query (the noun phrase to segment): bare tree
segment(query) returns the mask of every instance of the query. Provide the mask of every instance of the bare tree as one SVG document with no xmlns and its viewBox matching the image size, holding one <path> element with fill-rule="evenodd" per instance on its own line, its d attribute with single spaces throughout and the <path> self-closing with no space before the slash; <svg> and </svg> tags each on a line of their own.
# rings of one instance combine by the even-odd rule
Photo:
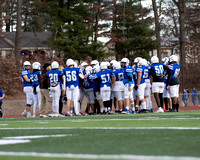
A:
<svg viewBox="0 0 200 160">
<path fill-rule="evenodd" d="M 159 19 L 157 6 L 156 1 L 157 0 L 152 0 L 152 4 L 154 13 L 155 29 L 157 42 L 158 42 L 157 51 L 157 55 L 160 61 L 161 59 L 161 44 L 160 46 L 161 41 L 160 34 L 160 28 L 161 30 L 160 25 Z"/>
<path fill-rule="evenodd" d="M 15 43 L 15 52 L 16 64 L 19 65 L 20 59 L 21 42 L 21 38 L 22 22 L 22 12 L 21 14 L 22 8 L 22 0 L 18 0 L 17 3 L 17 26 L 16 30 Z"/>
<path fill-rule="evenodd" d="M 182 90 L 184 90 L 184 72 L 185 56 L 185 22 L 186 6 L 186 0 L 172 0 L 177 7 L 178 7 L 179 13 L 179 27 L 180 33 L 179 37 L 180 43 L 180 59 L 181 65 L 182 81 Z"/>
</svg>

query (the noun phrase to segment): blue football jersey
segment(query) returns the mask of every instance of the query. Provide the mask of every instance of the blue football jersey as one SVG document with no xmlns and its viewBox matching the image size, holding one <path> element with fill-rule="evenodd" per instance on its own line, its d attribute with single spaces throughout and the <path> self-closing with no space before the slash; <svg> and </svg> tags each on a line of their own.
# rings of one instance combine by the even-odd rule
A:
<svg viewBox="0 0 200 160">
<path fill-rule="evenodd" d="M 92 88 L 93 90 L 93 80 L 89 78 L 89 74 L 88 76 L 85 80 L 84 78 L 83 87 L 86 89 L 91 89 Z"/>
<path fill-rule="evenodd" d="M 59 70 L 52 70 L 50 71 L 49 71 L 45 74 L 49 77 L 50 81 L 50 85 L 52 86 L 56 86 L 58 83 L 62 82 L 61 81 L 60 77 L 62 76 L 62 72 Z"/>
<path fill-rule="evenodd" d="M 26 75 L 27 75 L 27 76 L 30 80 L 30 74 L 29 70 L 23 70 L 21 73 L 22 80 L 24 87 L 28 86 L 32 86 L 33 85 L 29 83 L 31 82 L 26 82 L 23 76 Z"/>
<path fill-rule="evenodd" d="M 140 84 L 146 83 L 145 82 L 145 78 L 144 71 L 146 67 L 144 66 L 139 66 L 138 68 L 137 66 L 136 73 L 136 84 L 138 80 L 138 73 L 141 72 L 142 72 L 142 74 Z"/>
<path fill-rule="evenodd" d="M 79 75 L 81 72 L 80 68 L 77 68 L 74 67 L 70 68 L 64 68 L 63 71 L 63 75 L 67 76 L 66 77 L 66 86 L 70 88 L 71 88 L 72 85 L 75 87 L 79 86 Z"/>
<path fill-rule="evenodd" d="M 0 89 L 0 97 L 2 97 L 4 93 L 2 89 Z M 0 102 L 3 102 L 3 99 L 1 99 Z"/>
<path fill-rule="evenodd" d="M 116 77 L 116 81 L 122 81 L 124 79 L 124 75 L 122 71 L 120 70 L 114 70 L 112 74 L 112 77 Z"/>
<path fill-rule="evenodd" d="M 39 85 L 40 83 L 40 77 L 41 71 L 37 71 L 35 72 L 31 72 L 30 74 L 30 78 L 32 81 L 33 82 L 32 85 Z"/>
<path fill-rule="evenodd" d="M 110 87 L 111 85 L 111 80 L 112 70 L 104 70 L 106 71 L 101 71 L 96 74 L 99 82 L 100 82 L 100 88 L 104 87 L 105 86 Z"/>
<path fill-rule="evenodd" d="M 153 64 L 150 66 L 152 71 L 153 71 L 153 72 L 155 76 L 162 76 L 164 73 L 164 64 L 162 63 L 156 63 L 154 64 Z"/>
<path fill-rule="evenodd" d="M 132 83 L 133 84 L 134 84 L 133 77 L 133 68 L 131 66 L 127 66 L 127 67 L 121 69 L 122 73 L 123 71 L 124 76 L 123 83 L 125 84 L 129 84 L 130 87 Z M 129 75 L 130 76 L 132 77 L 132 81 L 130 83 L 129 79 Z"/>
<path fill-rule="evenodd" d="M 180 70 L 180 65 L 178 64 L 172 64 L 168 66 L 169 69 L 173 71 L 173 73 L 171 78 L 174 79 L 172 78 L 177 78 L 179 74 Z"/>
<path fill-rule="evenodd" d="M 99 88 L 98 90 L 98 84 L 97 73 L 93 74 L 89 74 L 88 77 L 88 78 L 93 81 L 93 92 L 98 92 Z"/>
<path fill-rule="evenodd" d="M 167 70 L 164 71 L 164 76 L 163 80 L 166 85 L 168 78 Z"/>
<path fill-rule="evenodd" d="M 150 73 L 149 66 L 145 66 L 144 71 L 144 73 L 143 78 L 146 79 L 150 79 Z"/>
</svg>

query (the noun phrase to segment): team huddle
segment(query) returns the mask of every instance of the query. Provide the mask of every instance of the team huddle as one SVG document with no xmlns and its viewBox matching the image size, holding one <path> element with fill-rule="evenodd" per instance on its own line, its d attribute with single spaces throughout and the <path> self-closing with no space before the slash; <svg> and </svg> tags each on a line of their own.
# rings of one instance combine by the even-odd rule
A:
<svg viewBox="0 0 200 160">
<path fill-rule="evenodd" d="M 179 111 L 179 82 L 178 75 L 180 71 L 180 66 L 178 63 L 178 57 L 175 55 L 163 58 L 160 64 L 157 56 L 153 56 L 151 59 L 151 63 L 145 59 L 140 57 L 135 58 L 131 67 L 128 58 L 122 58 L 121 61 L 112 60 L 111 62 L 103 62 L 99 63 L 97 60 L 93 60 L 89 66 L 85 61 L 79 67 L 74 60 L 70 59 L 66 61 L 67 68 L 59 69 L 59 63 L 55 61 L 52 62 L 50 68 L 45 74 L 47 78 L 48 84 L 49 95 L 52 99 L 52 107 L 53 113 L 48 115 L 52 117 L 61 117 L 74 115 L 78 116 L 85 115 L 81 113 L 81 108 L 84 96 L 87 98 L 87 106 L 85 112 L 88 114 L 113 114 L 111 113 L 125 114 L 146 113 L 153 112 L 151 97 L 151 90 L 154 95 L 158 109 L 156 112 L 173 111 Z M 27 105 L 23 115 L 28 118 L 32 117 L 36 117 L 36 110 L 38 105 L 40 109 L 41 100 L 40 87 L 41 77 L 41 64 L 35 61 L 32 65 L 33 72 L 30 72 L 31 66 L 31 62 L 25 61 L 23 65 L 24 69 L 21 74 L 27 101 Z M 61 114 L 59 110 L 59 100 L 61 100 L 63 104 L 67 105 L 66 115 Z M 33 105 L 33 115 L 31 115 L 31 105 Z M 165 105 L 165 111 L 163 108 Z M 40 117 L 44 117 L 42 114 Z"/>
</svg>

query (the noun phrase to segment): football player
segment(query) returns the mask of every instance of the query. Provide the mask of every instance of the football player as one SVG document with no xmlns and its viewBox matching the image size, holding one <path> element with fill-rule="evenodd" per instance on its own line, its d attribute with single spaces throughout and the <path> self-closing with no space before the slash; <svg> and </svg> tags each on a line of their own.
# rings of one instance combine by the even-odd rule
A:
<svg viewBox="0 0 200 160">
<path fill-rule="evenodd" d="M 52 70 L 47 72 L 47 76 L 49 79 L 49 89 L 51 93 L 52 99 L 53 103 L 52 101 L 52 106 L 54 114 L 50 114 L 49 116 L 54 117 L 63 117 L 63 115 L 59 114 L 59 100 L 61 91 L 60 84 L 62 80 L 62 73 L 59 69 L 59 63 L 57 61 L 53 61 L 51 64 L 51 66 Z"/>
<path fill-rule="evenodd" d="M 172 99 L 172 110 L 175 111 L 179 112 L 179 85 L 180 83 L 178 77 L 180 70 L 180 65 L 178 63 L 178 57 L 175 55 L 171 55 L 169 58 L 169 63 L 170 63 L 168 67 L 170 70 L 169 74 L 168 75 L 168 83 L 166 85 L 166 89 L 170 90 L 169 91 L 170 96 Z"/>
<path fill-rule="evenodd" d="M 33 82 L 32 84 L 33 86 L 34 102 L 33 109 L 33 116 L 31 117 L 35 118 L 36 116 L 36 110 L 38 105 L 39 109 L 40 109 L 41 102 L 41 98 L 40 87 L 39 88 L 40 83 L 41 65 L 39 62 L 35 62 L 32 64 L 33 72 L 31 72 L 30 77 Z"/>
<path fill-rule="evenodd" d="M 135 113 L 134 101 L 133 96 L 133 90 L 134 86 L 133 75 L 133 70 L 131 66 L 129 64 L 129 59 L 127 58 L 122 58 L 121 63 L 121 67 L 122 67 L 121 69 L 124 75 L 124 77 L 123 82 L 125 86 L 124 92 L 125 106 L 125 110 L 121 113 L 130 113 L 129 108 L 129 100 L 132 108 L 133 113 Z"/>
<path fill-rule="evenodd" d="M 25 61 L 23 64 L 24 69 L 21 73 L 22 81 L 24 86 L 23 90 L 26 95 L 26 104 L 27 102 L 26 108 L 22 114 L 24 116 L 28 118 L 31 118 L 31 105 L 33 104 L 34 100 L 33 94 L 32 81 L 30 78 L 30 73 L 29 71 L 31 67 L 31 63 L 29 61 Z"/>
<path fill-rule="evenodd" d="M 146 66 L 145 68 L 146 61 L 145 59 L 141 59 L 139 62 L 139 65 L 136 70 L 136 80 L 135 87 L 134 87 L 137 93 L 135 94 L 137 95 L 136 98 L 138 98 L 141 102 L 141 106 L 142 104 L 140 111 L 140 113 L 148 113 L 148 110 L 147 110 L 145 98 L 144 99 L 146 85 L 145 80 L 145 73 L 144 75 L 145 71 L 144 73 Z M 140 101 L 137 101 L 136 105 L 140 105 L 139 104 L 138 102 Z"/>
<path fill-rule="evenodd" d="M 116 112 L 121 113 L 122 113 L 123 102 L 124 98 L 124 87 L 125 87 L 123 83 L 123 80 L 124 76 L 122 71 L 121 70 L 121 66 L 120 62 L 116 62 L 113 64 L 114 70 L 112 76 L 112 82 L 113 88 L 112 86 L 113 90 L 112 88 L 113 92 L 115 98 L 116 97 L 118 103 L 118 107 L 120 109 Z"/>
<path fill-rule="evenodd" d="M 163 95 L 164 84 L 163 80 L 164 72 L 164 65 L 163 63 L 159 63 L 159 60 L 157 56 L 153 56 L 151 59 L 150 73 L 152 88 L 152 92 L 154 95 L 158 108 L 159 109 L 155 112 L 164 112 L 163 107 L 163 97 L 162 93 Z"/>
<path fill-rule="evenodd" d="M 87 106 L 88 109 L 87 110 L 89 114 L 95 114 L 94 110 L 94 106 L 95 100 L 93 89 L 93 80 L 89 78 L 90 73 L 91 75 L 92 73 L 92 68 L 91 66 L 87 66 L 85 70 L 87 75 L 88 75 L 88 77 L 85 79 L 84 80 L 83 87 L 84 85 L 84 92 L 86 96 L 88 101 L 87 102 L 88 105 Z"/>
<path fill-rule="evenodd" d="M 109 113 L 110 115 L 112 107 L 110 103 L 111 88 L 111 78 L 112 70 L 109 70 L 107 69 L 108 65 L 106 62 L 102 62 L 100 65 L 100 67 L 101 71 L 96 74 L 98 80 L 98 84 L 100 87 L 99 89 L 102 100 L 103 100 L 104 108 L 105 113 Z"/>
<path fill-rule="evenodd" d="M 63 89 L 66 91 L 64 91 L 67 97 L 67 116 L 72 116 L 72 112 L 71 114 L 70 111 L 71 102 L 73 102 L 73 105 L 76 117 L 77 116 L 81 116 L 80 110 L 79 106 L 81 106 L 77 103 L 79 103 L 79 97 L 80 99 L 79 92 L 79 80 L 80 78 L 83 79 L 88 77 L 84 77 L 83 73 L 82 72 L 79 68 L 74 67 L 74 61 L 72 59 L 68 59 L 66 62 L 67 68 L 64 68 L 63 71 L 63 75 L 65 76 L 66 82 L 66 89 Z"/>
</svg>

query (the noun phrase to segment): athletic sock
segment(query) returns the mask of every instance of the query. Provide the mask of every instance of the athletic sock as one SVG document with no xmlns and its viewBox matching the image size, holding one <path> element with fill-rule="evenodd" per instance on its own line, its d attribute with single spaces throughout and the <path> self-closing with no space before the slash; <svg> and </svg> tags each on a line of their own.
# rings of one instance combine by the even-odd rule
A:
<svg viewBox="0 0 200 160">
<path fill-rule="evenodd" d="M 168 110 L 168 98 L 164 98 L 165 109 Z"/>
<path fill-rule="evenodd" d="M 146 105 L 146 109 L 150 109 L 149 102 L 149 97 L 147 97 L 146 99 L 145 97 Z"/>
<path fill-rule="evenodd" d="M 159 93 L 160 104 L 163 109 L 163 93 Z"/>
<path fill-rule="evenodd" d="M 176 104 L 172 104 L 172 109 L 174 112 L 176 108 Z"/>
<path fill-rule="evenodd" d="M 141 105 L 142 105 L 142 109 L 146 109 L 146 102 L 142 102 Z"/>
<path fill-rule="evenodd" d="M 126 109 L 129 110 L 129 106 L 126 106 Z"/>
<path fill-rule="evenodd" d="M 103 113 L 103 108 L 100 108 L 100 112 Z"/>
<path fill-rule="evenodd" d="M 179 112 L 179 104 L 176 104 L 176 111 Z"/>
</svg>

